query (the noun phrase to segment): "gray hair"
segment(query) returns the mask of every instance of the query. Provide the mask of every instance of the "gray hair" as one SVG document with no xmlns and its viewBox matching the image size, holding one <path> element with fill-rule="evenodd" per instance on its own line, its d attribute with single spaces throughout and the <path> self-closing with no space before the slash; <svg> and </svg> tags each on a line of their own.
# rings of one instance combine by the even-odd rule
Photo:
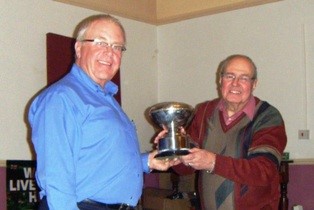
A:
<svg viewBox="0 0 314 210">
<path fill-rule="evenodd" d="M 251 65 L 253 73 L 252 79 L 257 79 L 257 68 L 255 64 L 251 58 L 245 55 L 238 54 L 234 54 L 229 56 L 221 62 L 219 66 L 219 70 L 220 76 L 224 74 L 226 69 L 231 61 L 234 59 L 238 58 L 242 58 L 247 60 Z"/>
<path fill-rule="evenodd" d="M 77 41 L 81 41 L 85 39 L 86 32 L 87 30 L 93 22 L 100 20 L 102 20 L 110 22 L 115 24 L 120 27 L 121 30 L 123 34 L 124 41 L 126 42 L 126 37 L 124 28 L 121 23 L 118 19 L 108 14 L 101 14 L 97 15 L 94 15 L 86 18 L 81 21 L 77 26 L 74 32 L 74 37 L 75 37 Z"/>
</svg>

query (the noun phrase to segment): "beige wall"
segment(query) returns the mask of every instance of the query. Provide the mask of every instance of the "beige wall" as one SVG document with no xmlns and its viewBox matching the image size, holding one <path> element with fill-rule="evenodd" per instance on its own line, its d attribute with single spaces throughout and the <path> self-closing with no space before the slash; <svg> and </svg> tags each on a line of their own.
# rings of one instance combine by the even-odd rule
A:
<svg viewBox="0 0 314 210">
<path fill-rule="evenodd" d="M 128 49 L 125 55 L 121 69 L 122 87 L 122 103 L 125 110 L 130 117 L 137 124 L 142 150 L 149 150 L 151 146 L 149 140 L 154 134 L 153 129 L 146 121 L 143 114 L 146 108 L 160 101 L 175 100 L 187 102 L 192 105 L 217 95 L 214 76 L 218 63 L 229 54 L 236 53 L 246 53 L 254 59 L 259 69 L 259 85 L 255 93 L 261 98 L 267 100 L 274 105 L 281 111 L 286 123 L 289 141 L 287 149 L 292 158 L 312 158 L 314 125 L 312 108 L 314 101 L 313 80 L 314 56 L 314 41 L 310 34 L 314 34 L 313 24 L 314 20 L 314 2 L 310 0 L 286 0 L 275 3 L 183 21 L 161 26 L 155 26 L 131 20 L 120 18 L 126 29 L 128 38 Z M 27 141 L 27 128 L 24 120 L 26 107 L 30 100 L 46 83 L 45 33 L 50 32 L 71 36 L 75 25 L 83 18 L 98 12 L 51 1 L 42 1 L 30 0 L 26 1 L 14 0 L 8 1 L 0 0 L 0 59 L 1 70 L 0 77 L 0 114 L 1 118 L 0 133 L 0 159 L 31 159 L 31 154 Z M 298 140 L 297 129 L 310 129 L 312 136 L 311 140 Z"/>
</svg>

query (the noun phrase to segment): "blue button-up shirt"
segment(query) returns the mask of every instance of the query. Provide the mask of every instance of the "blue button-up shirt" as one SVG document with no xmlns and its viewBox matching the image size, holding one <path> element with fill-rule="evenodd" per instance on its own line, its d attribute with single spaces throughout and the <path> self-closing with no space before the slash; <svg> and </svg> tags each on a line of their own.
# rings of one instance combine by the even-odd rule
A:
<svg viewBox="0 0 314 210">
<path fill-rule="evenodd" d="M 32 129 L 32 139 L 37 156 L 37 164 L 36 179 L 41 190 L 40 197 L 46 196 L 51 210 L 65 210 L 78 209 L 76 204 L 86 198 L 105 203 L 126 203 L 132 205 L 136 205 L 141 195 L 143 183 L 143 172 L 149 172 L 147 164 L 148 154 L 140 154 L 138 140 L 135 127 L 121 108 L 113 96 L 118 91 L 118 87 L 111 81 L 107 82 L 104 88 L 95 83 L 80 67 L 74 64 L 70 72 L 65 77 L 46 89 L 32 102 L 29 112 L 29 119 Z"/>
</svg>

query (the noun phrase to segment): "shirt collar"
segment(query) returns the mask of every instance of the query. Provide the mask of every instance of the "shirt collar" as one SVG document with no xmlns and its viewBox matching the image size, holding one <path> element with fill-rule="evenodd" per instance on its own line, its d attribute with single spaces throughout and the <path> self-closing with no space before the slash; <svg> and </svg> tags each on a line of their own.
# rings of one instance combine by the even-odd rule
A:
<svg viewBox="0 0 314 210">
<path fill-rule="evenodd" d="M 242 110 L 234 114 L 235 117 L 239 116 L 243 111 L 246 115 L 247 115 L 250 120 L 253 120 L 255 108 L 256 105 L 254 96 L 252 95 L 249 99 L 249 100 L 245 106 Z M 218 104 L 217 106 L 219 110 L 221 110 L 223 112 L 224 116 L 227 116 L 226 111 L 226 107 L 223 99 L 221 99 Z"/>
<path fill-rule="evenodd" d="M 251 96 L 248 102 L 245 107 L 244 107 L 242 111 L 248 116 L 250 120 L 253 120 L 255 109 L 256 105 L 255 101 L 254 96 Z"/>
<path fill-rule="evenodd" d="M 81 67 L 74 63 L 71 70 L 71 74 L 72 74 L 79 79 L 83 81 L 83 83 L 96 91 L 100 91 L 105 93 L 106 94 L 115 95 L 118 91 L 119 88 L 118 87 L 114 82 L 110 81 L 109 81 L 106 83 L 104 88 L 103 88 L 89 77 L 86 73 Z"/>
</svg>

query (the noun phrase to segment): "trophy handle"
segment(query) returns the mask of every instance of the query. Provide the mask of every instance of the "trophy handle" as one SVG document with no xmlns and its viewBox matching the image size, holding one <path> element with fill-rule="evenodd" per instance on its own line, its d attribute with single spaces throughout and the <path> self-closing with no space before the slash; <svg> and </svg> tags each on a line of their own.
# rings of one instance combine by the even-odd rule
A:
<svg viewBox="0 0 314 210">
<path fill-rule="evenodd" d="M 188 148 L 192 148 L 196 147 L 199 148 L 199 144 L 195 141 L 192 138 L 189 134 L 187 134 L 184 127 L 180 126 L 178 129 L 178 132 L 183 136 L 186 138 L 187 144 L 187 145 L 191 146 Z"/>
</svg>

